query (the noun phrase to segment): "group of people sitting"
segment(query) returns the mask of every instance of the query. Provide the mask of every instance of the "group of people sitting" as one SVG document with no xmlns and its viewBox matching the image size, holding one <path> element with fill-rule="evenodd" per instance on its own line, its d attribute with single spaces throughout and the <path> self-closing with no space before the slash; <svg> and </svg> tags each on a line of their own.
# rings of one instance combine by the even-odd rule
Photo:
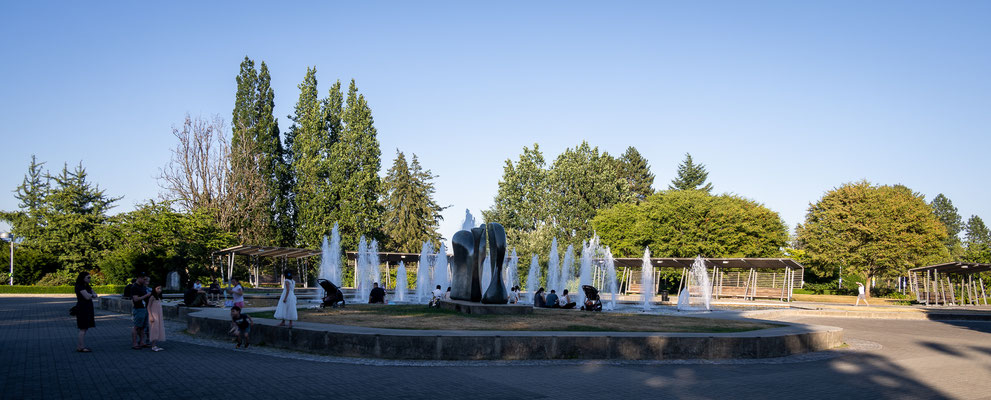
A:
<svg viewBox="0 0 991 400">
<path fill-rule="evenodd" d="M 184 292 L 183 296 L 184 304 L 189 307 L 208 307 L 212 305 L 208 302 L 211 300 L 218 301 L 222 292 L 219 283 L 215 280 L 206 290 L 198 279 Z M 232 283 L 236 283 L 236 280 L 232 280 Z M 235 287 L 239 288 L 240 284 Z"/>
<path fill-rule="evenodd" d="M 545 288 L 541 287 L 534 293 L 533 304 L 534 308 L 553 308 L 572 309 L 576 307 L 577 303 L 572 300 L 568 290 L 564 289 L 561 296 L 557 295 L 555 290 L 551 289 L 550 293 L 545 293 Z"/>
</svg>

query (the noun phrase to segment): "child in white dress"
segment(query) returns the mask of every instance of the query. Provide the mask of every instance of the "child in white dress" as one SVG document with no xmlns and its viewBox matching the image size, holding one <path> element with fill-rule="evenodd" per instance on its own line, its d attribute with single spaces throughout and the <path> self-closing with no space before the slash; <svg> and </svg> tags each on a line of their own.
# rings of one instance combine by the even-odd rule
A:
<svg viewBox="0 0 991 400">
<path fill-rule="evenodd" d="M 285 274 L 284 289 L 276 309 L 274 316 L 275 319 L 281 319 L 282 321 L 278 326 L 284 326 L 286 321 L 289 320 L 289 328 L 292 328 L 293 322 L 298 319 L 296 307 L 296 298 L 294 292 L 295 283 L 292 279 L 292 273 L 287 271 Z"/>
</svg>

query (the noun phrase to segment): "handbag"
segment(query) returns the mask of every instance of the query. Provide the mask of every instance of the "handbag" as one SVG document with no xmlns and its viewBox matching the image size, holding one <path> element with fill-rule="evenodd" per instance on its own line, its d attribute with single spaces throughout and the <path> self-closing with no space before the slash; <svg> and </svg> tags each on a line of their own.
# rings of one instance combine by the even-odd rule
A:
<svg viewBox="0 0 991 400">
<path fill-rule="evenodd" d="M 78 306 L 79 305 L 75 305 L 69 309 L 69 314 L 70 316 L 74 316 L 77 314 Z"/>
</svg>

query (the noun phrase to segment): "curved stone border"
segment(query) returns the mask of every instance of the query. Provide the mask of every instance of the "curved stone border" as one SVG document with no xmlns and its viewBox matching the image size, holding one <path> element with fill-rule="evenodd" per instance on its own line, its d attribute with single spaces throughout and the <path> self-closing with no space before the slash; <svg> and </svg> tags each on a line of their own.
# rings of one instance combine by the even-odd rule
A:
<svg viewBox="0 0 991 400">
<path fill-rule="evenodd" d="M 389 329 L 297 322 L 292 329 L 277 326 L 278 320 L 255 319 L 250 342 L 267 346 L 334 356 L 418 360 L 526 360 L 549 359 L 609 359 L 632 360 L 771 358 L 831 349 L 842 345 L 842 328 L 823 326 L 794 324 L 784 327 L 733 333 L 580 332 L 518 331 L 466 331 Z M 189 334 L 223 339 L 229 338 L 230 323 L 229 310 L 216 308 L 194 308 L 166 306 L 163 310 L 167 319 L 186 319 Z M 103 297 L 100 308 L 120 312 L 129 312 L 130 301 Z M 267 309 L 248 309 L 251 313 Z"/>
<path fill-rule="evenodd" d="M 991 321 L 991 313 L 970 312 L 965 310 L 937 310 L 915 311 L 887 311 L 867 310 L 861 311 L 849 310 L 827 309 L 808 310 L 804 309 L 785 309 L 783 310 L 764 310 L 746 311 L 740 315 L 746 318 L 778 318 L 786 316 L 813 317 L 846 318 L 886 319 L 905 320 L 957 320 L 980 321 Z"/>
</svg>

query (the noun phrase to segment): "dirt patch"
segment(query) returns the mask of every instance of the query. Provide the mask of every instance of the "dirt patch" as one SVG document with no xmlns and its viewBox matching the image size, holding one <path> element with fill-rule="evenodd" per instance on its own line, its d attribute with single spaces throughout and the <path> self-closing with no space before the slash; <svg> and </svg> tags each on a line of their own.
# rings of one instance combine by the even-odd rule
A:
<svg viewBox="0 0 991 400">
<path fill-rule="evenodd" d="M 613 313 L 595 313 L 572 310 L 550 310 L 536 309 L 531 315 L 470 315 L 447 310 L 433 309 L 420 305 L 350 305 L 343 309 L 299 310 L 300 321 L 394 329 L 452 330 L 562 331 L 680 332 L 701 332 L 705 333 L 738 332 L 777 327 L 781 325 L 747 321 L 655 315 L 644 315 Z M 250 314 L 257 318 L 272 318 L 272 312 Z"/>
</svg>

